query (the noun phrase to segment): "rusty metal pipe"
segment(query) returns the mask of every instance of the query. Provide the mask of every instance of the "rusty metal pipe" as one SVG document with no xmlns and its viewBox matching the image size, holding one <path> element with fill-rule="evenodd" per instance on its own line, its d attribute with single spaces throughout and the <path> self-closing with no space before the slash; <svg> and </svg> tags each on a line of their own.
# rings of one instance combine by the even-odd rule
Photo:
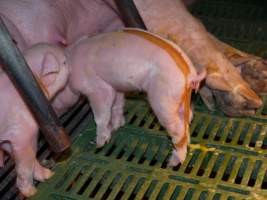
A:
<svg viewBox="0 0 267 200">
<path fill-rule="evenodd" d="M 147 30 L 147 29 L 136 7 L 133 1 L 134 0 L 115 0 L 115 2 L 120 12 L 123 19 L 122 19 L 126 27 L 141 28 L 139 29 Z"/>
<path fill-rule="evenodd" d="M 53 109 L 50 104 L 33 75 L 32 71 L 27 64 L 22 54 L 17 47 L 13 42 L 11 37 L 1 17 L 0 18 L 0 57 L 3 68 L 17 89 L 35 118 L 41 130 L 49 144 L 54 152 L 59 153 L 69 148 L 70 144 L 69 138 L 56 115 L 55 111 Z"/>
</svg>

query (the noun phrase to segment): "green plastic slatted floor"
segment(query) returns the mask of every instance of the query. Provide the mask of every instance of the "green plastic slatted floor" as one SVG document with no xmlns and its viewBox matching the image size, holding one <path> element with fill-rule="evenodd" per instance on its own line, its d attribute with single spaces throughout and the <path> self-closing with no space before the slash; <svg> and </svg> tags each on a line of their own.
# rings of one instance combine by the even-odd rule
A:
<svg viewBox="0 0 267 200">
<path fill-rule="evenodd" d="M 267 116 L 267 102 L 257 113 L 256 117 L 246 118 L 227 118 L 218 111 L 210 113 L 197 96 L 196 101 L 195 113 L 191 128 L 191 139 L 192 143 L 186 160 L 183 165 L 172 168 L 166 167 L 166 163 L 171 151 L 171 145 L 166 133 L 158 122 L 144 98 L 140 97 L 128 99 L 126 109 L 127 125 L 114 134 L 111 143 L 99 150 L 95 150 L 95 125 L 93 120 L 88 126 L 76 139 L 72 147 L 73 152 L 69 160 L 57 164 L 54 177 L 48 181 L 38 186 L 38 194 L 32 199 L 41 200 L 78 200 L 93 199 L 106 200 L 133 199 L 182 200 L 237 200 L 241 199 L 262 200 L 267 199 Z M 256 53 L 263 56 L 267 55 L 267 5 L 264 1 L 240 0 L 233 2 L 229 0 L 203 0 L 201 4 L 197 4 L 192 8 L 192 12 L 201 18 L 211 32 L 221 39 L 247 51 Z M 210 9 L 217 10 L 212 13 Z"/>
</svg>

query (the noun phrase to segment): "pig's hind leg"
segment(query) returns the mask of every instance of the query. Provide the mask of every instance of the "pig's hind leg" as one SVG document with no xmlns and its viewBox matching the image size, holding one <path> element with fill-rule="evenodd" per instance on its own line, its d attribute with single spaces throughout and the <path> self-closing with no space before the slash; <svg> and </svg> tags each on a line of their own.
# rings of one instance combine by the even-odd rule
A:
<svg viewBox="0 0 267 200">
<path fill-rule="evenodd" d="M 112 131 L 116 131 L 119 128 L 125 124 L 125 119 L 123 115 L 123 110 L 125 102 L 124 95 L 123 93 L 118 92 L 117 91 L 116 96 L 114 103 L 112 107 L 112 114 L 111 121 Z"/>
<path fill-rule="evenodd" d="M 166 128 L 172 139 L 173 147 L 173 151 L 168 163 L 168 166 L 175 166 L 179 164 L 179 163 L 183 163 L 186 157 L 187 151 L 188 140 L 185 129 L 184 125 L 183 120 L 179 115 L 179 110 L 181 101 L 181 97 L 178 90 L 176 95 L 170 94 L 168 87 L 165 88 L 155 83 L 152 90 L 151 88 L 148 92 L 148 96 L 150 104 L 160 123 Z"/>
</svg>

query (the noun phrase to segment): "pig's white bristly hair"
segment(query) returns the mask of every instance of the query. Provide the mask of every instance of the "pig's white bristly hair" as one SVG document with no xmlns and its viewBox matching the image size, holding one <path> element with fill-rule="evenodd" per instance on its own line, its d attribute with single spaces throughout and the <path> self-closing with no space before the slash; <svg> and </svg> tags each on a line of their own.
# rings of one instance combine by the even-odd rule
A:
<svg viewBox="0 0 267 200">
<path fill-rule="evenodd" d="M 167 43 L 177 50 L 181 55 L 182 57 L 185 61 L 188 66 L 189 66 L 190 74 L 195 75 L 196 75 L 196 71 L 192 61 L 191 60 L 185 52 L 176 44 L 175 43 L 160 36 L 151 32 L 137 28 L 124 28 L 121 30 L 134 30 L 147 33 L 152 35 L 160 40 L 161 40 Z"/>
</svg>

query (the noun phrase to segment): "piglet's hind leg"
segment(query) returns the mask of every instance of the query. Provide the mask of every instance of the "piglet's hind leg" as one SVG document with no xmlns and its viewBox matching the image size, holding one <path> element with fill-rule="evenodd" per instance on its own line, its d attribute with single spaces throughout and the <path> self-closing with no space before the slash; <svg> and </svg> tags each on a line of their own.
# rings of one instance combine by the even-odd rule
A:
<svg viewBox="0 0 267 200">
<path fill-rule="evenodd" d="M 173 151 L 168 163 L 168 166 L 175 166 L 179 164 L 179 163 L 183 163 L 186 157 L 187 151 L 187 146 L 188 142 L 187 140 L 183 141 L 185 136 L 183 135 L 185 134 L 183 120 L 180 119 L 178 112 L 178 107 L 180 102 L 174 99 L 166 94 L 165 95 L 163 90 L 162 92 L 161 92 L 157 95 L 156 96 L 154 91 L 153 94 L 149 94 L 149 100 L 153 110 L 155 113 L 160 123 L 165 127 L 172 138 L 172 142 L 174 147 Z"/>
</svg>

